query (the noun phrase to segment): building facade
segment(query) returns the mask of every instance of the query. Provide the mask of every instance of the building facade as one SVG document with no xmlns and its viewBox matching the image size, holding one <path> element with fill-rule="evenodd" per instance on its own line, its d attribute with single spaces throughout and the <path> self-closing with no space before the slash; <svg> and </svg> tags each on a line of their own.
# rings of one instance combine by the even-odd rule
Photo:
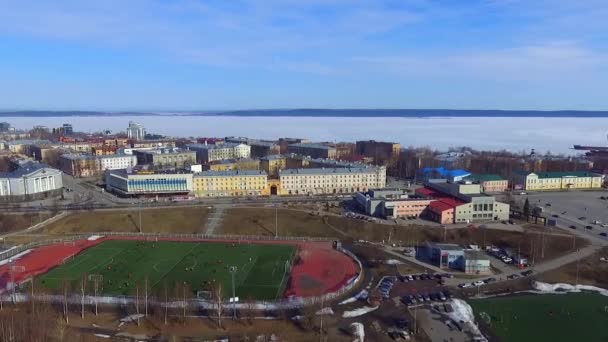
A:
<svg viewBox="0 0 608 342">
<path fill-rule="evenodd" d="M 366 191 L 372 188 L 384 188 L 386 185 L 386 167 L 368 167 L 366 168 L 320 168 L 298 169 L 286 169 L 279 172 L 282 194 L 287 195 L 318 194 L 333 194 L 352 193 L 362 191 Z"/>
<path fill-rule="evenodd" d="M 377 159 L 389 159 L 398 156 L 401 148 L 399 143 L 383 142 L 372 140 L 366 141 L 357 141 L 355 149 L 357 154 Z"/>
<path fill-rule="evenodd" d="M 66 174 L 76 177 L 92 177 L 100 175 L 106 170 L 112 170 L 132 168 L 137 165 L 137 158 L 133 155 L 122 155 L 122 154 L 98 156 L 81 154 L 64 154 L 59 157 L 59 168 Z"/>
<path fill-rule="evenodd" d="M 269 194 L 266 172 L 257 170 L 232 170 L 228 171 L 206 171 L 194 174 L 193 185 L 195 194 L 200 197 L 221 197 L 232 196 L 236 197 L 243 196 L 260 196 Z"/>
<path fill-rule="evenodd" d="M 220 160 L 233 159 L 250 158 L 251 154 L 251 146 L 240 143 L 224 143 L 219 145 L 199 144 L 188 144 L 187 148 L 192 151 L 196 152 L 197 161 L 204 164 Z"/>
<path fill-rule="evenodd" d="M 538 172 L 540 173 L 518 171 L 514 173 L 512 178 L 513 188 L 517 190 L 536 191 L 559 190 L 586 189 L 598 189 L 602 187 L 603 180 L 603 176 L 586 171 L 570 172 Z"/>
<path fill-rule="evenodd" d="M 126 169 L 135 167 L 137 164 L 137 160 L 136 156 L 132 155 L 120 155 L 117 154 L 113 155 L 109 155 L 97 156 L 96 158 L 99 164 L 100 171 L 109 170 Z"/>
<path fill-rule="evenodd" d="M 110 170 L 105 173 L 106 190 L 119 195 L 128 197 L 158 195 L 187 194 L 193 191 L 193 174 L 191 173 L 168 171 L 130 170 L 121 169 L 123 170 Z"/>
<path fill-rule="evenodd" d="M 336 148 L 320 144 L 310 143 L 297 143 L 288 145 L 287 152 L 290 153 L 297 154 L 305 156 L 309 156 L 313 158 L 320 158 L 335 159 L 337 154 L 336 152 Z"/>
<path fill-rule="evenodd" d="M 61 194 L 63 185 L 62 180 L 62 172 L 47 165 L 29 161 L 21 164 L 15 171 L 7 173 L 0 173 L 0 198 L 3 200 L 27 200 L 40 198 L 46 194 L 58 195 Z"/>
<path fill-rule="evenodd" d="M 487 193 L 498 192 L 503 192 L 508 190 L 508 180 L 504 179 L 500 176 L 496 174 L 473 174 L 462 179 L 465 181 L 468 181 L 474 183 L 480 184 L 482 191 Z"/>
<path fill-rule="evenodd" d="M 137 158 L 137 163 L 140 165 L 148 164 L 158 168 L 184 168 L 190 165 L 196 164 L 196 152 L 194 151 L 164 148 L 162 149 L 140 151 L 135 151 L 135 155 Z"/>
<path fill-rule="evenodd" d="M 248 158 L 242 158 L 244 159 L 221 160 L 212 162 L 206 165 L 206 170 L 213 171 L 219 171 L 242 170 L 260 170 L 260 160 L 256 159 Z"/>
<path fill-rule="evenodd" d="M 132 121 L 130 121 L 128 126 L 127 129 L 127 135 L 129 139 L 136 140 L 136 141 L 145 139 L 146 131 L 146 130 L 143 125 L 140 124 Z"/>
<path fill-rule="evenodd" d="M 260 169 L 265 171 L 270 177 L 277 178 L 280 170 L 287 168 L 287 157 L 280 155 L 269 155 L 260 159 Z"/>
</svg>

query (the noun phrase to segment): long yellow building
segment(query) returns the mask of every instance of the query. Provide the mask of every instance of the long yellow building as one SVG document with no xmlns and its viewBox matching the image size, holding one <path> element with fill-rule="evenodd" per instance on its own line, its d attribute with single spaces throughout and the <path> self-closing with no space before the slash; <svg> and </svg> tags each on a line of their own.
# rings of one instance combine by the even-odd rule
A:
<svg viewBox="0 0 608 342">
<path fill-rule="evenodd" d="M 563 190 L 578 189 L 594 189 L 602 187 L 603 179 L 603 175 L 595 174 L 585 171 L 579 171 L 577 172 L 516 172 L 512 180 L 514 188 L 529 191 Z"/>
<path fill-rule="evenodd" d="M 193 179 L 193 190 L 196 196 L 201 197 L 217 197 L 240 196 L 260 196 L 269 195 L 267 175 L 265 171 L 251 170 L 232 170 L 228 171 L 206 171 L 194 174 Z"/>
</svg>

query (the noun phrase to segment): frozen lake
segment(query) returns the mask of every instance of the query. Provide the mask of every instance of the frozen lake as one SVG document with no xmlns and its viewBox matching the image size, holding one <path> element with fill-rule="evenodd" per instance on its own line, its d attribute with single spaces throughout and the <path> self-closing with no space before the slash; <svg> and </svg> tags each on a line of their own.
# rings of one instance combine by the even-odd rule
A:
<svg viewBox="0 0 608 342">
<path fill-rule="evenodd" d="M 111 116 L 107 117 L 75 116 L 64 117 L 2 117 L 0 121 L 6 121 L 20 129 L 28 129 L 36 125 L 44 125 L 50 127 L 57 127 L 64 123 L 71 123 L 76 131 L 93 132 L 108 129 L 114 132 L 125 131 L 130 119 L 143 124 L 148 132 L 172 136 L 218 137 L 231 136 L 244 136 L 254 138 L 302 137 L 317 141 L 351 141 L 369 139 L 400 142 L 403 146 L 429 146 L 441 150 L 456 146 L 469 146 L 476 149 L 498 150 L 505 149 L 516 152 L 533 149 L 540 152 L 575 154 L 571 147 L 575 144 L 607 146 L 608 118 L 547 118 L 473 117 L 451 118 L 434 117 L 424 118 L 374 117 L 279 117 L 205 116 Z"/>
</svg>

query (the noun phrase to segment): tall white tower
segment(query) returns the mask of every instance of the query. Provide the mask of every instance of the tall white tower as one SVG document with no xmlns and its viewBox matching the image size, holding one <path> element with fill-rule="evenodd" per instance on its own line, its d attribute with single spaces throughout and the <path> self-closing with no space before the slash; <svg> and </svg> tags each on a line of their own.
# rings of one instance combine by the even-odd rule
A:
<svg viewBox="0 0 608 342">
<path fill-rule="evenodd" d="M 143 140 L 145 139 L 146 131 L 143 125 L 130 121 L 127 130 L 127 134 L 129 139 L 138 140 Z"/>
</svg>

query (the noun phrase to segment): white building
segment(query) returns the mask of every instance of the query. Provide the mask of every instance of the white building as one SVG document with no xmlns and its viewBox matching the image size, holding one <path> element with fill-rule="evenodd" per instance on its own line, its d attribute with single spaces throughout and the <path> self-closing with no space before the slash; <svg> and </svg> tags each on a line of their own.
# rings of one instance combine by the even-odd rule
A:
<svg viewBox="0 0 608 342">
<path fill-rule="evenodd" d="M 130 121 L 127 130 L 127 134 L 129 139 L 138 140 L 143 140 L 145 139 L 146 131 L 143 125 Z"/>
<path fill-rule="evenodd" d="M 134 155 L 108 155 L 102 156 L 97 157 L 99 161 L 99 166 L 101 170 L 109 170 L 126 169 L 131 168 L 137 165 L 137 157 Z"/>
<path fill-rule="evenodd" d="M 138 170 L 126 170 L 112 170 L 105 173 L 106 190 L 127 197 L 140 195 L 187 194 L 191 192 L 193 187 L 193 174 L 177 171 L 160 171 Z"/>
<path fill-rule="evenodd" d="M 279 171 L 280 184 L 282 194 L 292 195 L 303 194 L 325 194 L 352 193 L 375 188 L 384 188 L 386 185 L 386 167 L 360 167 L 358 168 L 320 168 L 298 169 L 287 169 Z"/>
<path fill-rule="evenodd" d="M 62 172 L 56 169 L 52 168 L 45 164 L 28 161 L 20 165 L 15 171 L 7 173 L 0 173 L 0 197 L 9 196 L 13 197 L 18 196 L 25 198 L 49 192 L 60 192 L 63 186 L 62 179 Z"/>
<path fill-rule="evenodd" d="M 215 161 L 221 160 L 250 158 L 251 154 L 251 146 L 240 143 L 225 143 L 220 145 L 204 144 L 191 144 L 187 145 L 188 149 L 196 152 L 198 161 L 205 164 Z"/>
</svg>

